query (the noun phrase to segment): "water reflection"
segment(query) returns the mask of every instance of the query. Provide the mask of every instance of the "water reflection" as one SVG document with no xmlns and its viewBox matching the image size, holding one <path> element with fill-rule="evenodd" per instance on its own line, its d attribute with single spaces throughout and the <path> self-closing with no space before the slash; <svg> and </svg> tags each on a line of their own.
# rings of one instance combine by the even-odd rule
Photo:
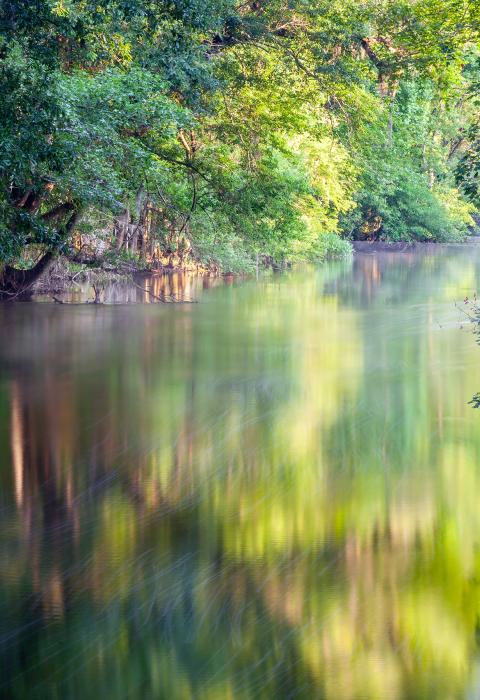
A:
<svg viewBox="0 0 480 700">
<path fill-rule="evenodd" d="M 81 282 L 73 280 L 73 285 L 64 291 L 53 296 L 46 293 L 39 292 L 34 299 L 41 301 L 54 301 L 66 303 L 90 303 L 94 302 L 105 304 L 153 304 L 161 302 L 181 302 L 196 301 L 204 291 L 225 284 L 232 284 L 235 280 L 230 276 L 218 276 L 189 272 L 172 270 L 149 275 L 138 274 L 134 276 L 119 276 L 113 279 L 106 274 L 94 273 Z"/>
<path fill-rule="evenodd" d="M 220 287 L 206 294 L 200 305 L 112 307 L 23 305 L 1 307 L 0 441 L 1 479 L 0 523 L 1 695 L 10 698 L 178 698 L 323 698 L 333 700 L 477 697 L 477 646 L 480 588 L 480 422 L 466 402 L 480 382 L 479 352 L 470 332 L 460 330 L 454 304 L 475 281 L 480 263 L 478 252 L 450 250 L 426 255 L 358 256 L 353 264 L 297 272 L 255 283 Z"/>
</svg>

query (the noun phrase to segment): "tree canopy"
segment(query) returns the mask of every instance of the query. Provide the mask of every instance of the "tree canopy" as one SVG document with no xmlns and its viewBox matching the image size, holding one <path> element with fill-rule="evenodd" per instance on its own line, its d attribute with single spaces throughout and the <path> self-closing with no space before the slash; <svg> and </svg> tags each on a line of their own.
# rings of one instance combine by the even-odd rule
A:
<svg viewBox="0 0 480 700">
<path fill-rule="evenodd" d="M 258 0 L 241 4 L 228 0 L 110 0 L 91 2 L 87 0 L 3 0 L 0 16 L 0 258 L 3 262 L 4 291 L 12 293 L 40 267 L 60 251 L 78 250 L 77 232 L 95 233 L 120 252 L 149 259 L 187 256 L 228 270 L 247 269 L 257 254 L 277 260 L 321 257 L 327 244 L 343 252 L 341 237 L 393 240 L 450 240 L 465 237 L 479 201 L 480 137 L 478 110 L 480 9 L 474 0 L 364 0 Z"/>
</svg>

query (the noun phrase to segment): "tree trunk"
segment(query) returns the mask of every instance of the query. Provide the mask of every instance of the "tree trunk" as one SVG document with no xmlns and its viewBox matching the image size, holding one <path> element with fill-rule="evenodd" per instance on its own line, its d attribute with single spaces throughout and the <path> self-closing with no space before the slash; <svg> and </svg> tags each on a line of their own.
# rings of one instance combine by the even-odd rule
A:
<svg viewBox="0 0 480 700">
<path fill-rule="evenodd" d="M 125 243 L 126 233 L 127 228 L 129 224 L 130 218 L 130 212 L 128 207 L 123 214 L 116 219 L 115 226 L 115 247 L 119 250 L 123 248 Z"/>
<path fill-rule="evenodd" d="M 55 256 L 53 251 L 47 251 L 42 257 L 32 268 L 25 270 L 21 270 L 6 266 L 0 278 L 0 300 L 7 301 L 31 296 L 32 292 L 32 288 L 36 281 L 46 272 L 53 262 Z"/>
<path fill-rule="evenodd" d="M 5 301 L 10 301 L 22 298 L 23 299 L 31 297 L 33 285 L 50 267 L 59 251 L 67 238 L 71 233 L 79 218 L 79 213 L 74 211 L 68 221 L 62 228 L 62 233 L 61 240 L 57 247 L 46 251 L 40 259 L 33 267 L 26 270 L 17 269 L 7 265 L 0 272 L 0 300 Z"/>
</svg>

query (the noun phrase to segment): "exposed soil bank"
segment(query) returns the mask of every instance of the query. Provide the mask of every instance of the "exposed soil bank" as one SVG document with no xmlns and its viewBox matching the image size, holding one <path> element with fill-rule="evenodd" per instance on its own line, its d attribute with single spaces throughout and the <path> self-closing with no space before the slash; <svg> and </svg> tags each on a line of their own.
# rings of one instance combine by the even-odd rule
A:
<svg viewBox="0 0 480 700">
<path fill-rule="evenodd" d="M 59 258 L 47 273 L 32 288 L 28 298 L 22 297 L 17 300 L 48 301 L 52 300 L 58 303 L 122 303 L 187 302 L 196 300 L 203 290 L 220 284 L 233 282 L 232 276 L 215 274 L 203 270 L 175 269 L 166 268 L 152 271 L 136 269 L 133 265 L 123 265 L 115 268 L 76 266 L 80 269 L 73 269 L 64 258 Z"/>
</svg>

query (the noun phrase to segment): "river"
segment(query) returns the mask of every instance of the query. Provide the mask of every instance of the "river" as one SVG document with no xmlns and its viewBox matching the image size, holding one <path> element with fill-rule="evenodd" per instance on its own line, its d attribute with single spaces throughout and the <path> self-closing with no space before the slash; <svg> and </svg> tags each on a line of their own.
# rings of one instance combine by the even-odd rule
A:
<svg viewBox="0 0 480 700">
<path fill-rule="evenodd" d="M 464 298 L 473 296 L 480 273 L 480 247 L 357 255 L 353 261 L 295 270 L 253 281 L 234 281 L 211 288 L 196 277 L 186 291 L 198 304 L 159 304 L 148 290 L 127 289 L 132 304 L 95 305 L 39 303 L 6 304 L 0 307 L 0 697 L 15 700 L 82 700 L 86 698 L 176 700 L 322 699 L 326 700 L 469 700 L 480 696 L 480 412 L 467 403 L 480 388 L 480 348 L 464 315 Z M 126 301 L 118 289 L 105 300 Z"/>
</svg>

